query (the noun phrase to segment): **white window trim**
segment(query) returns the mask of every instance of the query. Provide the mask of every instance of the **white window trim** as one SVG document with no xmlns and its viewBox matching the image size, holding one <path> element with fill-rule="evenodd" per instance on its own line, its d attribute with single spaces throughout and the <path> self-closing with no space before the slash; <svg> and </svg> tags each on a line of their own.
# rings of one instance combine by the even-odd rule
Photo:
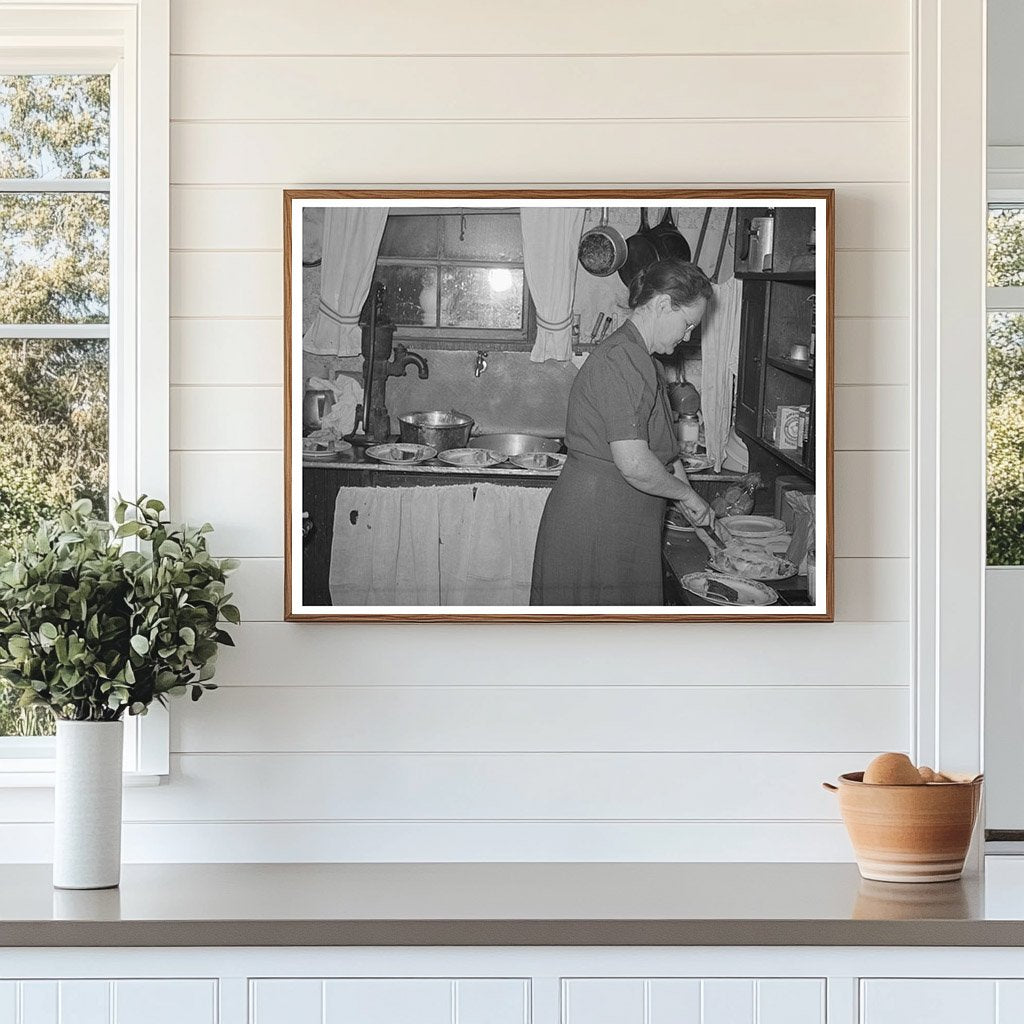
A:
<svg viewBox="0 0 1024 1024">
<path fill-rule="evenodd" d="M 985 151 L 986 13 L 984 0 L 917 0 L 915 45 L 914 252 L 914 317 L 917 342 L 913 482 L 915 501 L 915 666 L 912 753 L 919 763 L 968 771 L 983 768 L 984 584 L 985 558 L 985 246 L 986 208 Z"/>
<path fill-rule="evenodd" d="M 112 92 L 112 159 L 117 165 L 111 196 L 111 391 L 110 395 L 111 491 L 126 495 L 147 494 L 169 500 L 169 0 L 123 0 L 117 4 L 89 0 L 0 0 L 0 72 L 9 73 L 110 72 Z M 126 716 L 124 768 L 128 781 L 154 781 L 169 772 L 169 720 L 166 710 L 155 704 L 146 716 Z M 0 785 L 53 785 L 54 755 L 52 739 L 0 739 Z"/>
</svg>

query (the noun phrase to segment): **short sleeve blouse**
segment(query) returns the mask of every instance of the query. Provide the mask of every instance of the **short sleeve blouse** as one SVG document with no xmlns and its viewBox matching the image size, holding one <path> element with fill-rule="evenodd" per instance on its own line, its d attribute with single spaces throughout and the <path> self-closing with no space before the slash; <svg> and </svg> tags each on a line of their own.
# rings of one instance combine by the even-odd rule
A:
<svg viewBox="0 0 1024 1024">
<path fill-rule="evenodd" d="M 566 445 L 569 451 L 608 461 L 612 460 L 609 442 L 636 439 L 644 440 L 661 460 L 668 461 L 674 456 L 673 438 L 667 403 L 661 391 L 655 366 L 639 332 L 632 322 L 628 321 L 607 338 L 583 365 L 574 382 L 569 397 L 566 433 Z"/>
</svg>

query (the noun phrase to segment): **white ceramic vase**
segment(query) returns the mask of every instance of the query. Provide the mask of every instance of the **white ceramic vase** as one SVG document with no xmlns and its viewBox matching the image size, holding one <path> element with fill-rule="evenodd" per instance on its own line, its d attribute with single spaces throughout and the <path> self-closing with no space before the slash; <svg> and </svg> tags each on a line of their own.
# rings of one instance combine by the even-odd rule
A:
<svg viewBox="0 0 1024 1024">
<path fill-rule="evenodd" d="M 123 722 L 58 721 L 56 727 L 56 769 L 53 885 L 58 888 L 75 889 L 111 888 L 119 885 L 121 853 Z"/>
</svg>

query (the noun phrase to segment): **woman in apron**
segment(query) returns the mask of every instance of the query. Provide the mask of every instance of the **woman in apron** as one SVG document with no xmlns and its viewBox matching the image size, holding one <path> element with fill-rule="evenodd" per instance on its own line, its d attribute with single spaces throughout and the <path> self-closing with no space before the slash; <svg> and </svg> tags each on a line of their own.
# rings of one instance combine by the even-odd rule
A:
<svg viewBox="0 0 1024 1024">
<path fill-rule="evenodd" d="M 675 502 L 693 525 L 713 526 L 711 507 L 695 492 L 676 461 L 678 453 L 667 396 L 652 355 L 671 353 L 701 321 L 713 289 L 705 273 L 692 263 L 672 259 L 656 262 L 633 278 L 628 296 L 633 315 L 586 359 L 573 384 L 569 397 L 565 441 L 569 455 L 546 503 L 539 529 L 533 568 L 531 605 L 662 605 L 661 553 L 663 521 L 667 499 Z"/>
</svg>

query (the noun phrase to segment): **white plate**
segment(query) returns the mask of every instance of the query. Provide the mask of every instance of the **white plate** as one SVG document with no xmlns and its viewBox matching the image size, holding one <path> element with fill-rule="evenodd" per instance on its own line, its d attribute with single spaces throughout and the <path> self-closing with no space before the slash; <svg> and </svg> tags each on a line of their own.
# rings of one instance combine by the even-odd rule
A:
<svg viewBox="0 0 1024 1024">
<path fill-rule="evenodd" d="M 440 452 L 437 457 L 441 462 L 458 467 L 487 468 L 506 461 L 507 455 L 490 449 L 468 448 L 456 448 Z"/>
<path fill-rule="evenodd" d="M 526 452 L 509 457 L 509 461 L 514 465 L 522 469 L 544 471 L 560 469 L 566 460 L 566 455 L 562 454 L 543 452 Z"/>
<path fill-rule="evenodd" d="M 314 439 L 304 438 L 302 444 L 303 451 L 302 455 L 303 461 L 333 461 L 338 459 L 342 453 L 350 451 L 352 447 L 349 443 L 341 439 L 320 441 Z"/>
<path fill-rule="evenodd" d="M 729 516 L 720 520 L 722 524 L 733 537 L 747 539 L 762 540 L 774 537 L 787 532 L 785 524 L 780 520 L 765 516 L 750 515 Z"/>
<path fill-rule="evenodd" d="M 411 443 L 396 442 L 372 446 L 366 449 L 367 456 L 381 462 L 394 465 L 414 465 L 436 457 L 438 451 L 430 446 Z"/>
<path fill-rule="evenodd" d="M 776 603 L 779 597 L 776 591 L 762 583 L 716 572 L 705 571 L 687 574 L 681 578 L 680 582 L 684 589 L 715 605 L 736 606 L 764 606 Z M 714 580 L 730 588 L 738 593 L 739 599 L 735 601 L 706 594 L 707 582 Z"/>
</svg>

